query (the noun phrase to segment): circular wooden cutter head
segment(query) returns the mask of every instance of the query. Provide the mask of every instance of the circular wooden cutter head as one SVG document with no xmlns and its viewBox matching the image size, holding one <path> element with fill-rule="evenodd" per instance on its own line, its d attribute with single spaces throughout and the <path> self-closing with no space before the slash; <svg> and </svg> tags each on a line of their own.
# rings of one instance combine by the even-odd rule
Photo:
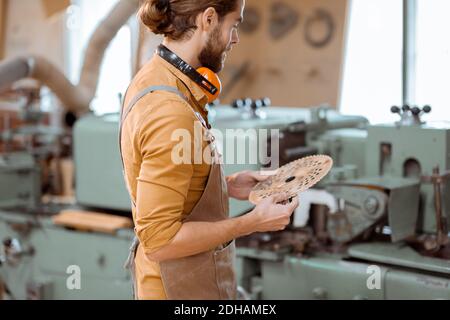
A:
<svg viewBox="0 0 450 320">
<path fill-rule="evenodd" d="M 250 194 L 249 201 L 255 205 L 264 199 L 279 193 L 286 193 L 292 198 L 296 196 L 300 193 L 311 188 L 324 178 L 329 172 L 333 165 L 333 161 L 331 157 L 322 155 L 310 156 L 290 163 L 278 169 L 276 174 L 270 177 L 266 180 L 256 185 Z"/>
</svg>

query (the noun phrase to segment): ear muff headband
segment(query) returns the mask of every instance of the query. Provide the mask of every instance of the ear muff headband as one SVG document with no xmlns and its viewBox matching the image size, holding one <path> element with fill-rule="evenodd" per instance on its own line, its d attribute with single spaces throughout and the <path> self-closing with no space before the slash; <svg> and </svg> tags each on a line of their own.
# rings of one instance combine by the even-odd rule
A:
<svg viewBox="0 0 450 320">
<path fill-rule="evenodd" d="M 203 89 L 210 99 L 211 101 L 211 97 L 217 97 L 220 93 L 220 89 L 186 62 L 179 57 L 173 52 L 165 46 L 161 44 L 157 49 L 157 54 L 161 57 L 179 70 L 186 75 Z M 199 70 L 205 69 L 207 68 L 200 68 Z M 214 73 L 208 69 L 211 73 Z"/>
</svg>

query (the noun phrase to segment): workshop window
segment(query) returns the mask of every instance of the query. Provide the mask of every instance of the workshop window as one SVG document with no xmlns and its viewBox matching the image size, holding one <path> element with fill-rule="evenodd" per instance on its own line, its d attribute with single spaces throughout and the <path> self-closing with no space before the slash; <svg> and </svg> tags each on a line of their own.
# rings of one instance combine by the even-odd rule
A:
<svg viewBox="0 0 450 320">
<path fill-rule="evenodd" d="M 340 105 L 340 110 L 346 114 L 359 114 L 365 116 L 373 123 L 383 123 L 398 120 L 395 116 L 390 113 L 390 107 L 394 105 L 400 105 L 402 101 L 402 7 L 403 0 L 352 0 L 350 4 L 346 53 Z"/>
<path fill-rule="evenodd" d="M 425 115 L 424 120 L 441 120 L 450 121 L 450 96 L 448 93 L 448 88 L 450 81 L 450 41 L 448 41 L 448 33 L 450 29 L 450 21 L 447 16 L 450 11 L 450 1 L 446 0 L 419 0 L 417 10 L 417 43 L 416 88 L 416 102 L 420 105 L 428 104 L 432 106 L 433 110 L 430 115 Z"/>
<path fill-rule="evenodd" d="M 125 25 L 118 33 L 106 51 L 101 70 L 96 97 L 90 106 L 96 114 L 102 114 L 116 112 L 120 111 L 120 103 L 119 94 L 124 94 L 128 85 L 131 80 L 131 34 L 130 27 Z M 73 16 L 69 26 L 69 57 L 68 61 L 71 61 L 70 69 L 70 78 L 74 83 L 78 83 L 81 69 L 84 58 L 84 54 L 90 38 L 95 29 L 98 25 L 107 15 L 113 7 L 117 4 L 118 0 L 103 0 L 99 1 L 77 0 L 73 0 L 70 14 Z"/>
</svg>

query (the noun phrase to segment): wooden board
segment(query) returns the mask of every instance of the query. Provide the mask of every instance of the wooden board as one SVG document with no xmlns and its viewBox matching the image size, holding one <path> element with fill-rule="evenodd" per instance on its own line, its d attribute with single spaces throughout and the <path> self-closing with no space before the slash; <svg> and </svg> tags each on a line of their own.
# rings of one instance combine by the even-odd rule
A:
<svg viewBox="0 0 450 320">
<path fill-rule="evenodd" d="M 72 210 L 67 210 L 52 218 L 54 224 L 82 231 L 97 232 L 111 234 L 115 234 L 119 229 L 132 228 L 133 224 L 131 219 L 124 217 L 120 217 L 102 213 Z"/>
<path fill-rule="evenodd" d="M 327 103 L 334 107 L 339 102 L 340 87 L 344 54 L 344 40 L 348 0 L 285 0 L 281 1 L 265 0 L 247 0 L 246 9 L 252 8 L 259 12 L 260 23 L 257 29 L 250 33 L 240 32 L 240 44 L 235 47 L 228 57 L 225 69 L 221 75 L 224 85 L 228 84 L 234 72 L 245 63 L 249 63 L 248 72 L 234 86 L 222 102 L 228 103 L 237 98 L 249 97 L 253 98 L 270 97 L 276 106 L 293 106 L 300 107 L 315 106 Z M 325 46 L 320 48 L 311 47 L 305 39 L 305 32 L 307 24 L 319 9 L 328 12 L 333 18 L 334 28 L 332 40 Z M 298 24 L 276 40 L 270 33 L 273 5 L 279 2 L 285 4 L 298 13 Z M 325 27 L 319 23 L 313 26 L 319 29 Z M 314 30 L 320 33 L 322 30 Z"/>
</svg>

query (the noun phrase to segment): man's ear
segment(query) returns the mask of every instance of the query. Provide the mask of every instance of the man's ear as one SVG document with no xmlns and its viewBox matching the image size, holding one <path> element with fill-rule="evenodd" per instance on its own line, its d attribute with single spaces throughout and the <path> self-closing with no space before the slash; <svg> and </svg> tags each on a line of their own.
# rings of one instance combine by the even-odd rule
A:
<svg viewBox="0 0 450 320">
<path fill-rule="evenodd" d="M 215 27 L 218 23 L 218 15 L 215 9 L 211 7 L 210 7 L 204 11 L 201 15 L 201 26 L 203 30 L 203 31 L 207 31 L 207 32 L 215 28 Z"/>
</svg>

